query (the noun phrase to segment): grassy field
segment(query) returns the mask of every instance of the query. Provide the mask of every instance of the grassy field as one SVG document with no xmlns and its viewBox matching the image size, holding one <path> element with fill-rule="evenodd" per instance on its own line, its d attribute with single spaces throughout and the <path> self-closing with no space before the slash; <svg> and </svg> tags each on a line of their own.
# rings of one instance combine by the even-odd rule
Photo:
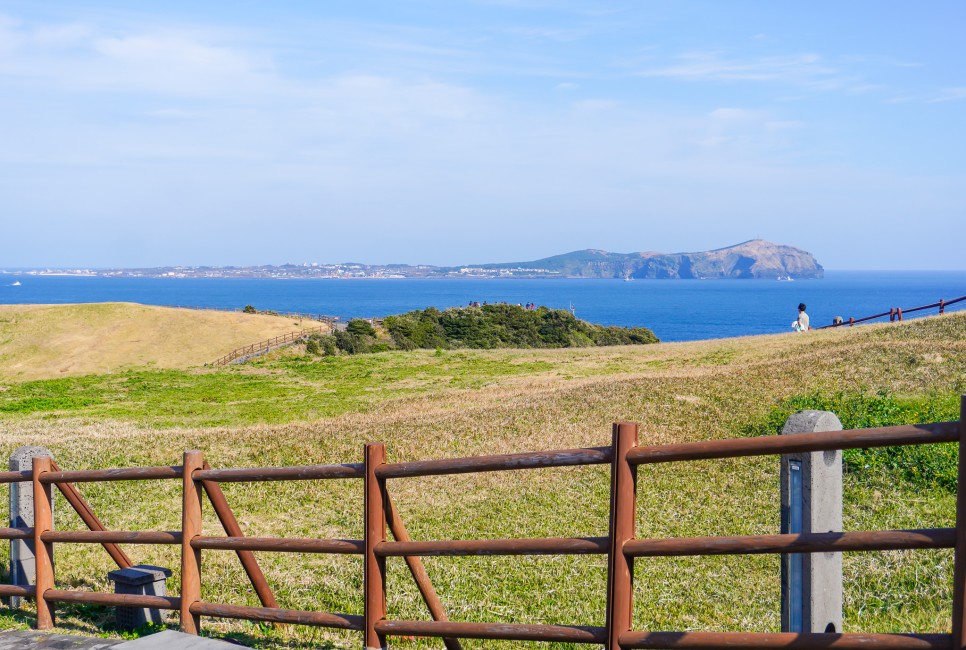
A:
<svg viewBox="0 0 966 650">
<path fill-rule="evenodd" d="M 167 308 L 124 303 L 102 303 L 67 305 L 0 305 L 0 380 L 20 381 L 116 372 L 129 368 L 183 368 L 211 362 L 236 348 L 301 329 L 298 319 L 240 313 Z"/>
<path fill-rule="evenodd" d="M 178 464 L 185 449 L 201 449 L 214 467 L 360 462 L 365 441 L 385 441 L 390 461 L 610 444 L 610 423 L 623 419 L 641 422 L 641 442 L 651 444 L 773 433 L 788 410 L 814 404 L 841 407 L 847 427 L 882 421 L 957 420 L 959 395 L 966 391 L 966 313 L 890 325 L 713 341 L 596 349 L 396 352 L 320 359 L 289 352 L 230 369 L 145 369 L 44 380 L 0 382 L 0 437 L 5 454 L 26 443 L 48 446 L 64 468 Z M 607 535 L 608 469 L 593 467 L 391 481 L 389 487 L 414 540 Z M 599 557 L 541 558 L 428 558 L 425 564 L 453 620 L 603 625 L 605 562 Z M 649 559 L 637 562 L 634 624 L 637 629 L 778 630 L 779 559 L 775 556 Z M 638 534 L 643 537 L 776 533 L 779 527 L 777 458 L 764 458 L 640 468 Z M 943 631 L 949 628 L 952 564 L 951 552 L 913 551 L 846 554 L 846 631 Z M 362 538 L 360 482 L 225 484 L 225 492 L 247 534 Z M 956 495 L 941 481 L 858 459 L 846 474 L 845 529 L 909 528 L 953 525 Z M 258 557 L 282 606 L 361 614 L 361 558 L 260 553 Z M 172 530 L 180 527 L 178 482 L 85 484 L 80 487 L 108 528 L 129 530 Z M 246 623 L 205 619 L 205 629 L 266 648 L 358 647 L 359 636 L 302 627 L 269 628 Z M 57 579 L 66 587 L 108 590 L 105 575 L 113 566 L 100 547 L 58 545 Z M 253 605 L 258 603 L 232 553 L 205 552 L 204 599 Z M 390 618 L 428 618 L 403 563 L 390 559 Z M 64 607 L 61 626 L 101 634 L 110 613 L 99 607 Z M 178 567 L 176 548 L 127 547 L 134 561 Z M 58 528 L 82 527 L 61 501 Z M 31 615 L 0 610 L 2 625 L 23 624 Z M 393 640 L 393 647 L 442 647 L 437 641 Z M 525 643 L 465 642 L 466 647 L 532 647 Z M 205 532 L 221 532 L 210 508 L 205 510 Z"/>
</svg>

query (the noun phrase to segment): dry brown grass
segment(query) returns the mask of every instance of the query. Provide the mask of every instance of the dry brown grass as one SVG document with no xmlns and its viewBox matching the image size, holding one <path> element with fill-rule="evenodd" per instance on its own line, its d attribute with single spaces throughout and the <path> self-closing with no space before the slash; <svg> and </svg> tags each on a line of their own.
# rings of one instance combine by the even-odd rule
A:
<svg viewBox="0 0 966 650">
<path fill-rule="evenodd" d="M 300 329 L 299 321 L 289 318 L 239 313 L 168 308 L 126 303 L 100 303 L 67 305 L 0 305 L 0 378 L 17 381 L 77 375 L 109 373 L 131 367 L 180 368 L 196 366 L 213 361 L 236 348 Z"/>
<path fill-rule="evenodd" d="M 809 333 L 607 349 L 458 352 L 471 361 L 512 359 L 515 363 L 546 362 L 531 373 L 498 377 L 477 388 L 447 387 L 410 397 L 376 396 L 356 411 L 311 421 L 214 428 L 144 428 L 127 421 L 14 416 L 2 422 L 5 454 L 22 443 L 50 446 L 64 468 L 177 464 L 184 449 L 201 449 L 216 468 L 360 461 L 364 442 L 385 441 L 391 461 L 610 444 L 610 423 L 623 419 L 642 423 L 641 443 L 664 443 L 739 436 L 788 396 L 849 390 L 917 395 L 966 391 L 966 313 L 908 323 Z M 608 479 L 605 467 L 393 480 L 389 486 L 414 539 L 606 535 Z M 431 558 L 425 564 L 452 618 L 461 620 L 602 624 L 604 571 L 600 558 Z M 776 533 L 779 521 L 776 497 L 778 465 L 775 459 L 738 459 L 640 469 L 638 531 L 642 537 Z M 646 560 L 638 563 L 635 620 L 637 629 L 777 630 L 778 562 L 773 556 L 739 558 Z M 846 631 L 941 631 L 948 628 L 948 593 L 952 569 L 946 553 L 933 562 L 911 564 L 916 554 L 854 554 L 846 557 Z M 357 481 L 317 483 L 226 484 L 225 491 L 247 534 L 360 538 L 361 489 Z M 361 613 L 359 559 L 261 553 L 259 558 L 284 607 Z M 845 516 L 846 529 L 951 526 L 955 499 L 948 495 L 911 500 L 897 485 L 851 486 Z M 134 508 L 130 484 L 86 484 L 81 487 L 109 528 L 126 530 L 178 528 L 178 482 L 138 484 Z M 247 634 L 262 647 L 358 647 L 358 637 L 296 627 L 266 635 L 246 623 L 206 620 L 206 628 Z M 205 552 L 205 599 L 257 605 L 232 554 Z M 58 581 L 74 587 L 103 589 L 109 561 L 97 547 L 58 546 Z M 390 561 L 390 617 L 425 618 L 427 614 L 400 562 Z M 134 561 L 178 566 L 174 549 L 130 547 Z M 206 507 L 205 533 L 218 535 L 220 526 Z M 467 647 L 533 647 L 537 645 L 467 642 Z M 412 364 L 433 364 L 432 352 L 411 355 Z M 922 576 L 911 585 L 895 584 L 898 574 Z M 75 518 L 63 516 L 57 526 L 80 527 Z M 67 619 L 90 630 L 90 619 Z"/>
</svg>

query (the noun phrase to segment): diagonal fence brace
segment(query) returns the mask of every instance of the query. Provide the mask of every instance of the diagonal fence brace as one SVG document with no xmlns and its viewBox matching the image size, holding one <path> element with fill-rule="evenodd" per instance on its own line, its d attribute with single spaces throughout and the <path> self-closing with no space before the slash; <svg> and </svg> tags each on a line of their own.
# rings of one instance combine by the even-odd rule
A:
<svg viewBox="0 0 966 650">
<path fill-rule="evenodd" d="M 233 537 L 244 537 L 244 533 L 235 517 L 219 484 L 215 481 L 201 480 L 202 488 L 207 495 L 227 535 Z M 235 550 L 236 554 L 247 574 L 263 606 L 270 608 L 279 608 L 278 604 L 253 552 L 246 550 Z M 212 468 L 204 461 L 203 468 L 207 470 Z"/>
<path fill-rule="evenodd" d="M 449 621 L 448 617 L 419 556 L 405 556 L 406 563 L 432 616 L 435 621 Z M 405 542 L 412 541 L 395 505 L 387 491 L 385 504 L 387 522 L 391 533 L 397 541 Z M 444 637 L 443 640 L 447 650 L 463 650 L 458 639 Z"/>
<path fill-rule="evenodd" d="M 105 527 L 94 513 L 91 507 L 72 483 L 57 483 L 57 488 L 91 531 L 107 531 Z M 103 547 L 121 569 L 133 567 L 133 562 L 116 543 L 102 543 Z M 51 470 L 57 472 L 61 471 L 57 464 L 51 459 Z"/>
</svg>

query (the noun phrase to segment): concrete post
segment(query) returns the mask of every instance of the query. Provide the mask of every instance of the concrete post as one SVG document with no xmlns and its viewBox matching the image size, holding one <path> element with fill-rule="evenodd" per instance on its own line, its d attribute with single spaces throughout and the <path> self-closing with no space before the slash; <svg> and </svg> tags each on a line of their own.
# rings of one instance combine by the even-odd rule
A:
<svg viewBox="0 0 966 650">
<path fill-rule="evenodd" d="M 838 532 L 842 531 L 842 453 L 838 450 L 782 455 L 781 460 L 781 530 L 782 534 Z M 841 633 L 842 629 L 842 553 L 782 554 L 781 627 L 783 632 Z M 782 431 L 783 435 L 842 430 L 841 423 L 835 414 L 825 411 L 805 410 L 788 417 Z"/>
<path fill-rule="evenodd" d="M 166 579 L 172 575 L 172 571 L 168 568 L 150 565 L 137 565 L 132 567 L 115 570 L 108 573 L 108 579 L 115 583 L 115 594 L 125 594 L 159 596 L 167 596 Z M 127 630 L 132 630 L 147 624 L 161 624 L 166 622 L 168 618 L 168 612 L 162 609 L 126 607 L 117 606 L 115 614 L 118 627 Z"/>
<path fill-rule="evenodd" d="M 10 583 L 14 585 L 32 585 L 36 583 L 36 564 L 33 540 L 10 540 L 10 565 L 9 569 Z M 32 482 L 28 480 L 24 482 L 10 484 L 9 495 L 9 526 L 13 528 L 34 527 L 34 506 Z M 9 470 L 14 471 L 31 471 L 34 457 L 47 456 L 53 458 L 53 454 L 47 448 L 36 446 L 24 446 L 15 450 L 9 460 Z M 11 596 L 9 600 L 11 608 L 19 608 L 23 602 L 20 596 Z"/>
</svg>

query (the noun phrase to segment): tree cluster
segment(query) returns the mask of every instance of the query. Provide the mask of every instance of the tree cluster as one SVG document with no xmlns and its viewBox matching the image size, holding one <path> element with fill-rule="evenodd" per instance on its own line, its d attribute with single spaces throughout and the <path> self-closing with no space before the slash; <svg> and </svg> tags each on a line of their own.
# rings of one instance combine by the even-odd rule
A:
<svg viewBox="0 0 966 650">
<path fill-rule="evenodd" d="M 403 350 L 426 349 L 558 348 L 642 344 L 658 342 L 658 338 L 648 329 L 596 325 L 577 319 L 570 312 L 542 307 L 530 309 L 508 304 L 490 304 L 479 307 L 454 308 L 443 310 L 430 308 L 387 317 L 383 320 L 379 331 L 368 322 L 360 319 L 350 321 L 345 331 L 336 331 L 332 336 L 318 336 L 310 352 L 332 354 L 336 349 L 349 354 L 399 349 Z"/>
</svg>

